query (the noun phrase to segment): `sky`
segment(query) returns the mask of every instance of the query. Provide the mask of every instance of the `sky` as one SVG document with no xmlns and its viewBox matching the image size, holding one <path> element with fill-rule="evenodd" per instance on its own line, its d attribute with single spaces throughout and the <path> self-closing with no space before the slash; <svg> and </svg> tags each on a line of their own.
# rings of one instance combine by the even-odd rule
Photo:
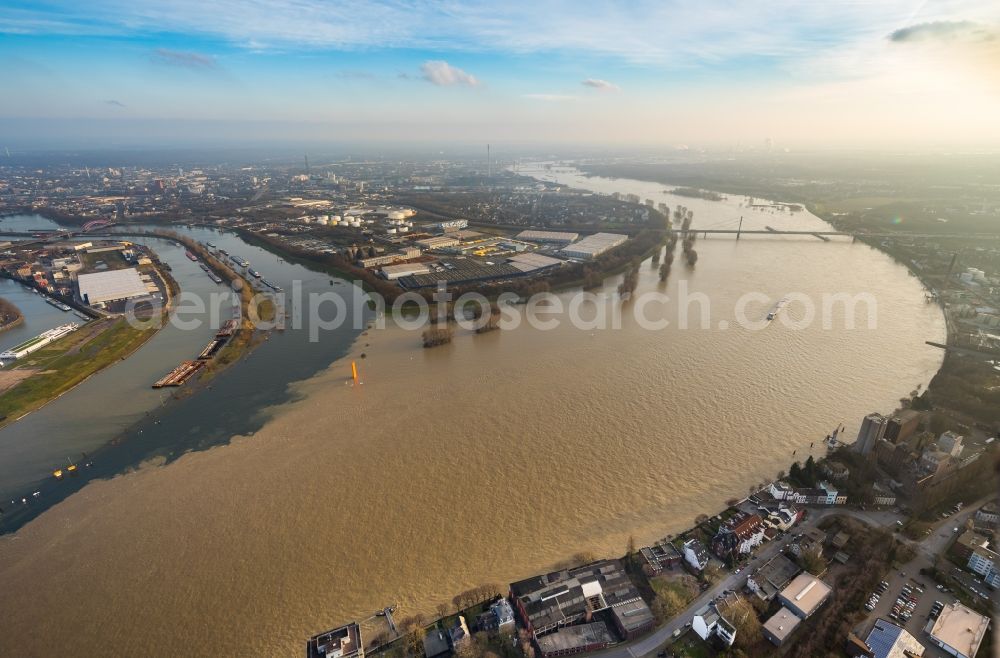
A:
<svg viewBox="0 0 1000 658">
<path fill-rule="evenodd" d="M 757 146 L 768 140 L 778 148 L 998 148 L 1000 139 L 1000 2 L 977 0 L 762 1 L 676 0 L 614 2 L 515 0 L 504 2 L 393 0 L 4 0 L 0 10 L 0 136 L 4 144 L 161 143 L 258 142 L 283 140 L 474 143 L 723 148 Z"/>
</svg>

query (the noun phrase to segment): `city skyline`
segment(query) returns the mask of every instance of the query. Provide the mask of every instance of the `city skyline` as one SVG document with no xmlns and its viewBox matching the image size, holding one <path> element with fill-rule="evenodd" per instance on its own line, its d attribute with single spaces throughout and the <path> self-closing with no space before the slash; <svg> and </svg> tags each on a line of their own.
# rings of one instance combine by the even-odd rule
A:
<svg viewBox="0 0 1000 658">
<path fill-rule="evenodd" d="M 769 138 L 776 148 L 849 147 L 996 147 L 1000 142 L 994 118 L 1000 110 L 1000 8 L 967 1 L 858 3 L 813 8 L 781 3 L 764 8 L 722 3 L 692 8 L 679 3 L 507 5 L 373 2 L 332 4 L 318 1 L 193 3 L 187 0 L 129 3 L 99 0 L 82 7 L 55 0 L 47 2 L 15 2 L 0 9 L 0 79 L 7 96 L 0 108 L 0 135 L 21 148 L 66 139 L 75 146 L 93 143 L 301 140 L 392 142 L 517 142 L 712 147 L 762 143 Z"/>
</svg>

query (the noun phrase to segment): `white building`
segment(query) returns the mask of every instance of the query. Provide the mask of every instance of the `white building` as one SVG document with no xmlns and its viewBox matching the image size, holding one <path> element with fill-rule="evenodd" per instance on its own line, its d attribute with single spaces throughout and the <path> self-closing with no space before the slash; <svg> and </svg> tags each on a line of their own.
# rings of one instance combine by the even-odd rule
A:
<svg viewBox="0 0 1000 658">
<path fill-rule="evenodd" d="M 806 571 L 798 576 L 783 590 L 779 594 L 779 601 L 794 614 L 804 620 L 808 618 L 825 603 L 832 593 L 832 589 L 825 583 Z"/>
<path fill-rule="evenodd" d="M 532 230 L 526 230 L 516 235 L 517 239 L 531 242 L 563 244 L 569 244 L 577 240 L 579 236 L 579 233 L 554 231 Z"/>
<path fill-rule="evenodd" d="M 691 539 L 683 544 L 683 554 L 685 559 L 692 568 L 699 572 L 703 570 L 708 565 L 710 558 L 708 551 L 702 543 L 696 539 Z"/>
<path fill-rule="evenodd" d="M 513 628 L 515 623 L 514 612 L 512 607 L 505 597 L 490 606 L 491 613 L 495 616 L 498 628 L 502 629 L 509 628 Z"/>
<path fill-rule="evenodd" d="M 780 647 L 802 622 L 800 618 L 794 614 L 786 607 L 783 607 L 765 622 L 762 628 L 763 635 L 770 641 Z"/>
<path fill-rule="evenodd" d="M 1000 522 L 1000 509 L 995 502 L 991 501 L 982 506 L 975 514 L 975 519 L 978 525 L 995 526 Z"/>
<path fill-rule="evenodd" d="M 560 253 L 566 257 L 586 260 L 594 258 L 603 253 L 626 242 L 629 236 L 619 234 L 607 233 L 602 232 L 588 236 L 562 249 Z"/>
<path fill-rule="evenodd" d="M 736 636 L 736 628 L 722 616 L 712 603 L 703 607 L 696 612 L 692 621 L 692 628 L 702 639 L 707 641 L 713 636 L 717 637 L 728 646 L 732 646 Z"/>
<path fill-rule="evenodd" d="M 771 511 L 765 519 L 765 523 L 781 531 L 786 531 L 795 525 L 799 518 L 799 512 L 793 508 L 787 508 L 783 507 L 775 511 Z"/>
<path fill-rule="evenodd" d="M 386 265 L 381 268 L 380 272 L 383 277 L 389 280 L 396 280 L 403 277 L 419 274 L 426 274 L 432 271 L 425 263 L 405 263 L 396 265 Z"/>
<path fill-rule="evenodd" d="M 995 582 L 998 577 L 997 573 L 998 565 L 998 555 L 994 552 L 986 548 L 975 548 L 970 556 L 968 563 L 969 569 L 975 573 L 983 577 L 984 580 Z"/>
<path fill-rule="evenodd" d="M 119 301 L 148 296 L 149 292 L 137 269 L 133 268 L 129 268 L 96 273 L 79 275 L 78 282 L 80 296 L 88 305 L 101 305 L 111 302 Z"/>
<path fill-rule="evenodd" d="M 937 619 L 929 621 L 925 629 L 930 641 L 951 655 L 961 658 L 974 658 L 985 635 L 990 622 L 989 618 L 979 614 L 958 602 L 944 606 Z"/>
</svg>

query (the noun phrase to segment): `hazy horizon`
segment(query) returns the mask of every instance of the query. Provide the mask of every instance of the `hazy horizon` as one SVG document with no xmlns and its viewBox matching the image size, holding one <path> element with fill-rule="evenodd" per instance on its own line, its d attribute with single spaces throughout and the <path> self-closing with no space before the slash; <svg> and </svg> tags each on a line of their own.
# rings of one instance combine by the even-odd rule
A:
<svg viewBox="0 0 1000 658">
<path fill-rule="evenodd" d="M 775 149 L 853 148 L 992 149 L 1000 146 L 1000 5 L 970 1 L 849 3 L 821 7 L 785 2 L 762 7 L 715 1 L 693 8 L 681 3 L 517 3 L 329 2 L 306 0 L 197 2 L 97 0 L 79 6 L 65 0 L 13 1 L 0 9 L 0 83 L 5 93 L 0 108 L 0 141 L 15 148 L 298 142 L 553 144 L 650 148 Z"/>
</svg>

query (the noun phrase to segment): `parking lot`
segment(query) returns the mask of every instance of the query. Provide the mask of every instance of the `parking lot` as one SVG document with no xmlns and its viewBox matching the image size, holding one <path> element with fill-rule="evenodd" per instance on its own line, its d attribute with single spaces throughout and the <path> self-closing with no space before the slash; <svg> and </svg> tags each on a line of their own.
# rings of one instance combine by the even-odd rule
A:
<svg viewBox="0 0 1000 658">
<path fill-rule="evenodd" d="M 860 627 L 860 637 L 865 638 L 877 619 L 882 618 L 902 626 L 912 635 L 927 646 L 926 658 L 949 655 L 929 643 L 924 632 L 935 600 L 947 605 L 957 600 L 953 594 L 936 590 L 936 583 L 928 577 L 922 576 L 916 573 L 893 571 L 883 576 L 883 580 L 888 583 L 888 587 L 880 597 L 874 610 Z M 898 597 L 917 600 L 910 610 L 911 617 L 907 620 L 892 617 L 894 607 Z M 909 588 L 909 595 L 903 595 L 904 586 Z M 907 566 L 914 567 L 914 561 Z M 923 589 L 922 594 L 917 588 Z"/>
</svg>

